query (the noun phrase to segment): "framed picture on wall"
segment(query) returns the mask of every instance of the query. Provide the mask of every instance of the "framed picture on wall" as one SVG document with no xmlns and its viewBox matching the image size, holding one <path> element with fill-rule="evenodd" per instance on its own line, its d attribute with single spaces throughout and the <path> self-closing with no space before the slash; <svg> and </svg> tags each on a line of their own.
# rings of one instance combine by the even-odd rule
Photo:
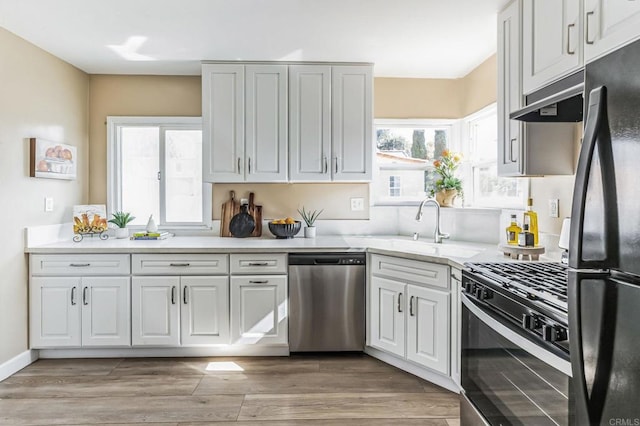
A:
<svg viewBox="0 0 640 426">
<path fill-rule="evenodd" d="M 76 176 L 77 148 L 71 145 L 54 142 L 39 138 L 30 138 L 30 177 L 58 179 L 75 180 Z"/>
</svg>

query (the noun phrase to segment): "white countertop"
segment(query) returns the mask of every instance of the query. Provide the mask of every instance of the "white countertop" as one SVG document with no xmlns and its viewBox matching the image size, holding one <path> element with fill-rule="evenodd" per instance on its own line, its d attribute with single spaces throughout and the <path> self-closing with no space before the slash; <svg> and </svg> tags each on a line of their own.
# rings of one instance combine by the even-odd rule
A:
<svg viewBox="0 0 640 426">
<path fill-rule="evenodd" d="M 225 238 L 213 236 L 181 236 L 160 240 L 134 240 L 109 238 L 108 240 L 88 239 L 77 243 L 70 240 L 27 247 L 25 251 L 31 254 L 145 253 L 182 253 L 263 252 L 367 251 L 375 253 L 446 264 L 460 268 L 465 262 L 508 262 L 512 260 L 504 256 L 498 249 L 497 245 L 445 240 L 442 244 L 435 244 L 427 239 L 415 241 L 410 237 L 393 235 L 391 236 L 323 236 L 311 239 L 304 238 L 276 239 L 272 237 L 250 238 Z"/>
</svg>

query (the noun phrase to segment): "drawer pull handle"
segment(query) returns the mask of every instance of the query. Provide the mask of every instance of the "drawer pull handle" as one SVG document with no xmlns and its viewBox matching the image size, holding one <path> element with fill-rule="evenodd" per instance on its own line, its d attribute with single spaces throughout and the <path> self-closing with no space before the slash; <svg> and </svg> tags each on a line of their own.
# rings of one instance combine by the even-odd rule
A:
<svg viewBox="0 0 640 426">
<path fill-rule="evenodd" d="M 265 284 L 269 282 L 268 280 L 250 280 L 249 283 L 254 284 Z"/>
<path fill-rule="evenodd" d="M 410 312 L 410 316 L 414 316 L 413 308 L 413 304 L 414 296 L 411 296 L 410 299 L 409 304 Z"/>
<path fill-rule="evenodd" d="M 585 34 L 585 43 L 590 45 L 594 44 L 595 38 L 592 40 L 589 39 L 590 29 L 590 17 L 592 17 L 595 13 L 595 11 L 591 11 L 586 13 L 585 21 L 586 25 Z"/>
<path fill-rule="evenodd" d="M 87 298 L 87 291 L 88 287 L 85 286 L 83 289 L 83 305 L 88 305 Z"/>
<path fill-rule="evenodd" d="M 187 292 L 188 286 L 184 286 L 183 291 L 183 302 L 186 306 L 187 302 L 188 304 L 187 299 Z"/>
<path fill-rule="evenodd" d="M 574 50 L 572 52 L 571 47 L 570 41 L 571 29 L 574 28 L 575 28 L 575 24 L 569 24 L 567 27 L 567 54 L 572 55 L 573 55 L 577 52 Z"/>
<path fill-rule="evenodd" d="M 268 262 L 251 262 L 247 265 L 252 266 L 268 266 Z"/>
<path fill-rule="evenodd" d="M 88 267 L 92 264 L 88 263 L 82 264 L 74 263 L 69 264 L 70 267 Z"/>
<path fill-rule="evenodd" d="M 175 267 L 186 267 L 190 266 L 190 263 L 170 263 L 170 265 L 168 266 Z"/>
<path fill-rule="evenodd" d="M 171 304 L 174 305 L 175 305 L 175 298 L 176 286 L 172 286 L 171 293 Z"/>
<path fill-rule="evenodd" d="M 401 313 L 403 312 L 401 308 L 401 301 L 403 293 L 401 291 L 398 296 L 397 306 L 397 310 L 400 314 Z"/>
<path fill-rule="evenodd" d="M 326 174 L 328 171 L 328 163 L 327 158 L 328 157 L 324 156 L 324 173 Z"/>
<path fill-rule="evenodd" d="M 71 305 L 74 306 L 76 305 L 75 296 L 76 288 L 74 285 L 71 290 Z"/>
</svg>

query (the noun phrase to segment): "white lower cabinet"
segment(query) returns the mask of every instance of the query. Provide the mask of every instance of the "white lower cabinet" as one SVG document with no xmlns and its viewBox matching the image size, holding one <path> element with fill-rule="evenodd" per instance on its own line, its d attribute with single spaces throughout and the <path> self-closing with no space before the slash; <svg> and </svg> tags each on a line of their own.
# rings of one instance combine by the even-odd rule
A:
<svg viewBox="0 0 640 426">
<path fill-rule="evenodd" d="M 283 275 L 263 275 L 235 276 L 231 275 L 231 344 L 288 344 L 287 276 Z"/>
<path fill-rule="evenodd" d="M 369 344 L 373 347 L 446 375 L 450 373 L 450 298 L 448 272 L 447 266 L 390 257 L 373 255 L 370 268 L 375 272 L 370 278 L 369 292 L 369 307 L 370 329 Z M 431 276 L 434 288 L 405 281 L 401 281 L 390 277 L 411 269 L 418 282 L 421 275 Z"/>
<path fill-rule="evenodd" d="M 75 347 L 90 347 L 131 346 L 129 317 L 130 309 L 129 277 L 32 277 L 30 281 L 30 321 L 31 327 L 30 340 L 32 348 Z"/>
<path fill-rule="evenodd" d="M 229 342 L 228 276 L 197 276 L 141 277 L 137 276 L 132 278 L 132 342 L 134 346 L 185 346 L 219 344 L 225 344 Z"/>
</svg>

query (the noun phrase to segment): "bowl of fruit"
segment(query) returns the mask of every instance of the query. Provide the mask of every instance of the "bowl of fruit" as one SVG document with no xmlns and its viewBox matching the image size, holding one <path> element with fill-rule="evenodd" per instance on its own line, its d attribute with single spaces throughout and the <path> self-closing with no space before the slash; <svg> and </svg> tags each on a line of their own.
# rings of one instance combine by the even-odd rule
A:
<svg viewBox="0 0 640 426">
<path fill-rule="evenodd" d="M 278 239 L 285 239 L 292 238 L 300 231 L 301 227 L 301 222 L 297 221 L 290 217 L 283 219 L 277 219 L 269 222 L 268 225 L 270 232 Z"/>
</svg>

